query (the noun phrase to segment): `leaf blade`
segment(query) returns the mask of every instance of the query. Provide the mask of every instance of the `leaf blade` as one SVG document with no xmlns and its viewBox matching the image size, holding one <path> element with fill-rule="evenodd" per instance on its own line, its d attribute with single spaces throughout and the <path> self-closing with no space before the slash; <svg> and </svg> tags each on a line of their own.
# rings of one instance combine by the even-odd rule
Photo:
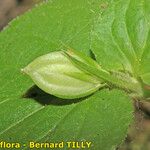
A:
<svg viewBox="0 0 150 150">
<path fill-rule="evenodd" d="M 103 150 L 107 150 L 115 146 L 123 140 L 133 116 L 132 112 L 133 108 L 132 109 L 132 104 L 128 96 L 126 96 L 123 92 L 116 90 L 111 91 L 106 90 L 99 92 L 83 101 L 80 103 L 69 105 L 64 106 L 66 107 L 58 106 L 46 106 L 35 114 L 23 120 L 17 124 L 12 128 L 10 128 L 0 135 L 1 139 L 8 140 L 10 136 L 12 141 L 13 140 L 24 142 L 33 141 L 41 142 L 52 141 L 61 141 L 63 138 L 64 142 L 65 142 L 71 139 L 79 141 L 84 139 L 93 142 L 92 150 L 93 149 L 103 148 Z M 27 130 L 32 132 L 35 134 L 28 134 Z M 109 117 L 112 123 L 108 125 Z M 54 111 L 58 113 L 55 114 L 51 113 Z M 16 133 L 16 128 L 17 130 L 20 134 Z M 119 116 L 115 114 L 119 112 Z M 33 116 L 35 116 L 35 120 L 33 120 Z M 67 130 L 63 130 L 68 126 Z M 105 143 L 109 141 L 109 145 Z M 121 131 L 121 134 L 116 134 Z M 29 127 L 29 123 L 31 124 Z M 107 103 L 104 102 L 107 101 Z M 122 126 L 119 125 L 122 124 Z M 117 127 L 120 126 L 120 128 Z"/>
</svg>

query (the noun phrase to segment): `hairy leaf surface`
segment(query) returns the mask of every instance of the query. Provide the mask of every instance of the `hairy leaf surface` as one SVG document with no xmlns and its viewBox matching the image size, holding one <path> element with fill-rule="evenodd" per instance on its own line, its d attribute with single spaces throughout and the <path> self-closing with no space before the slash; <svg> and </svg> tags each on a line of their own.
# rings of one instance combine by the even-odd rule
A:
<svg viewBox="0 0 150 150">
<path fill-rule="evenodd" d="M 60 50 L 64 44 L 76 50 L 83 51 L 86 55 L 90 56 L 90 49 L 94 53 L 97 61 L 101 66 L 107 70 L 119 71 L 118 70 L 128 71 L 136 78 L 141 77 L 146 84 L 150 84 L 150 34 L 149 30 L 150 26 L 150 5 L 149 0 L 125 0 L 110 0 L 106 1 L 98 0 L 52 0 L 35 8 L 29 12 L 13 21 L 5 30 L 0 33 L 0 121 L 0 139 L 25 143 L 32 141 L 44 142 L 53 140 L 58 141 L 64 139 L 64 141 L 73 140 L 90 140 L 93 144 L 91 149 L 96 149 L 108 150 L 112 149 L 122 142 L 127 133 L 127 129 L 132 119 L 132 105 L 130 100 L 124 93 L 117 90 L 110 91 L 106 90 L 99 91 L 90 97 L 75 104 L 58 99 L 45 94 L 41 96 L 34 97 L 33 95 L 29 98 L 22 98 L 25 93 L 34 85 L 30 79 L 20 73 L 20 69 L 23 68 L 37 57 L 53 51 Z M 50 103 L 45 106 L 44 100 Z"/>
</svg>

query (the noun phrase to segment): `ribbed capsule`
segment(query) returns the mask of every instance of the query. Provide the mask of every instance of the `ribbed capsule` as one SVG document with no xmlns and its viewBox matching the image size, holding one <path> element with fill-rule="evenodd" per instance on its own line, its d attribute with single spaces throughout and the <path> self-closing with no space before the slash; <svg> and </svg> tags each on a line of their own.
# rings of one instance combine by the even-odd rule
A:
<svg viewBox="0 0 150 150">
<path fill-rule="evenodd" d="M 78 98 L 90 95 L 91 94 L 98 90 L 103 85 L 99 79 L 93 75 L 90 74 L 81 70 L 71 62 L 71 60 L 66 56 L 65 52 L 61 51 L 56 51 L 58 52 L 52 52 L 48 54 L 41 56 L 37 58 L 22 70 L 22 72 L 23 72 L 30 76 L 36 85 L 41 89 L 47 93 L 54 95 L 61 98 L 70 99 Z"/>
</svg>

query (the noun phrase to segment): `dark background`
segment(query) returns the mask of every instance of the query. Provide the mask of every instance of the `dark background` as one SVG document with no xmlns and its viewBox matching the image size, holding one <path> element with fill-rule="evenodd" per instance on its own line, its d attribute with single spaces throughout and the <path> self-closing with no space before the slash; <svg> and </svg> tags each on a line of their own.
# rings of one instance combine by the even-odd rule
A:
<svg viewBox="0 0 150 150">
<path fill-rule="evenodd" d="M 18 15 L 23 13 L 35 5 L 35 4 L 40 2 L 41 1 L 43 0 L 0 0 L 0 30 L 5 26 L 6 26 L 9 21 Z"/>
<path fill-rule="evenodd" d="M 120 149 L 119 147 L 118 150 L 150 150 L 150 103 L 148 102 L 138 102 L 135 100 L 134 99 L 135 113 L 135 120 L 134 124 L 130 126 L 128 135 L 126 138 L 126 139 L 122 145 Z M 43 0 L 0 0 L 0 30 L 2 30 L 12 19 L 30 9 L 36 4 L 42 1 Z"/>
</svg>

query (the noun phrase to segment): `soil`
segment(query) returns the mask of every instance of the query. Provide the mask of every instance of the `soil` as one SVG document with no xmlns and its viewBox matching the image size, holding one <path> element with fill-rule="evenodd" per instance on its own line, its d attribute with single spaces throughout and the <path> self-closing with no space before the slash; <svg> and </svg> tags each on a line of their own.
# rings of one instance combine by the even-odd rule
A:
<svg viewBox="0 0 150 150">
<path fill-rule="evenodd" d="M 23 13 L 32 7 L 37 3 L 41 1 L 42 0 L 0 0 L 0 30 L 2 30 L 8 23 L 10 21 L 17 16 Z"/>
</svg>

